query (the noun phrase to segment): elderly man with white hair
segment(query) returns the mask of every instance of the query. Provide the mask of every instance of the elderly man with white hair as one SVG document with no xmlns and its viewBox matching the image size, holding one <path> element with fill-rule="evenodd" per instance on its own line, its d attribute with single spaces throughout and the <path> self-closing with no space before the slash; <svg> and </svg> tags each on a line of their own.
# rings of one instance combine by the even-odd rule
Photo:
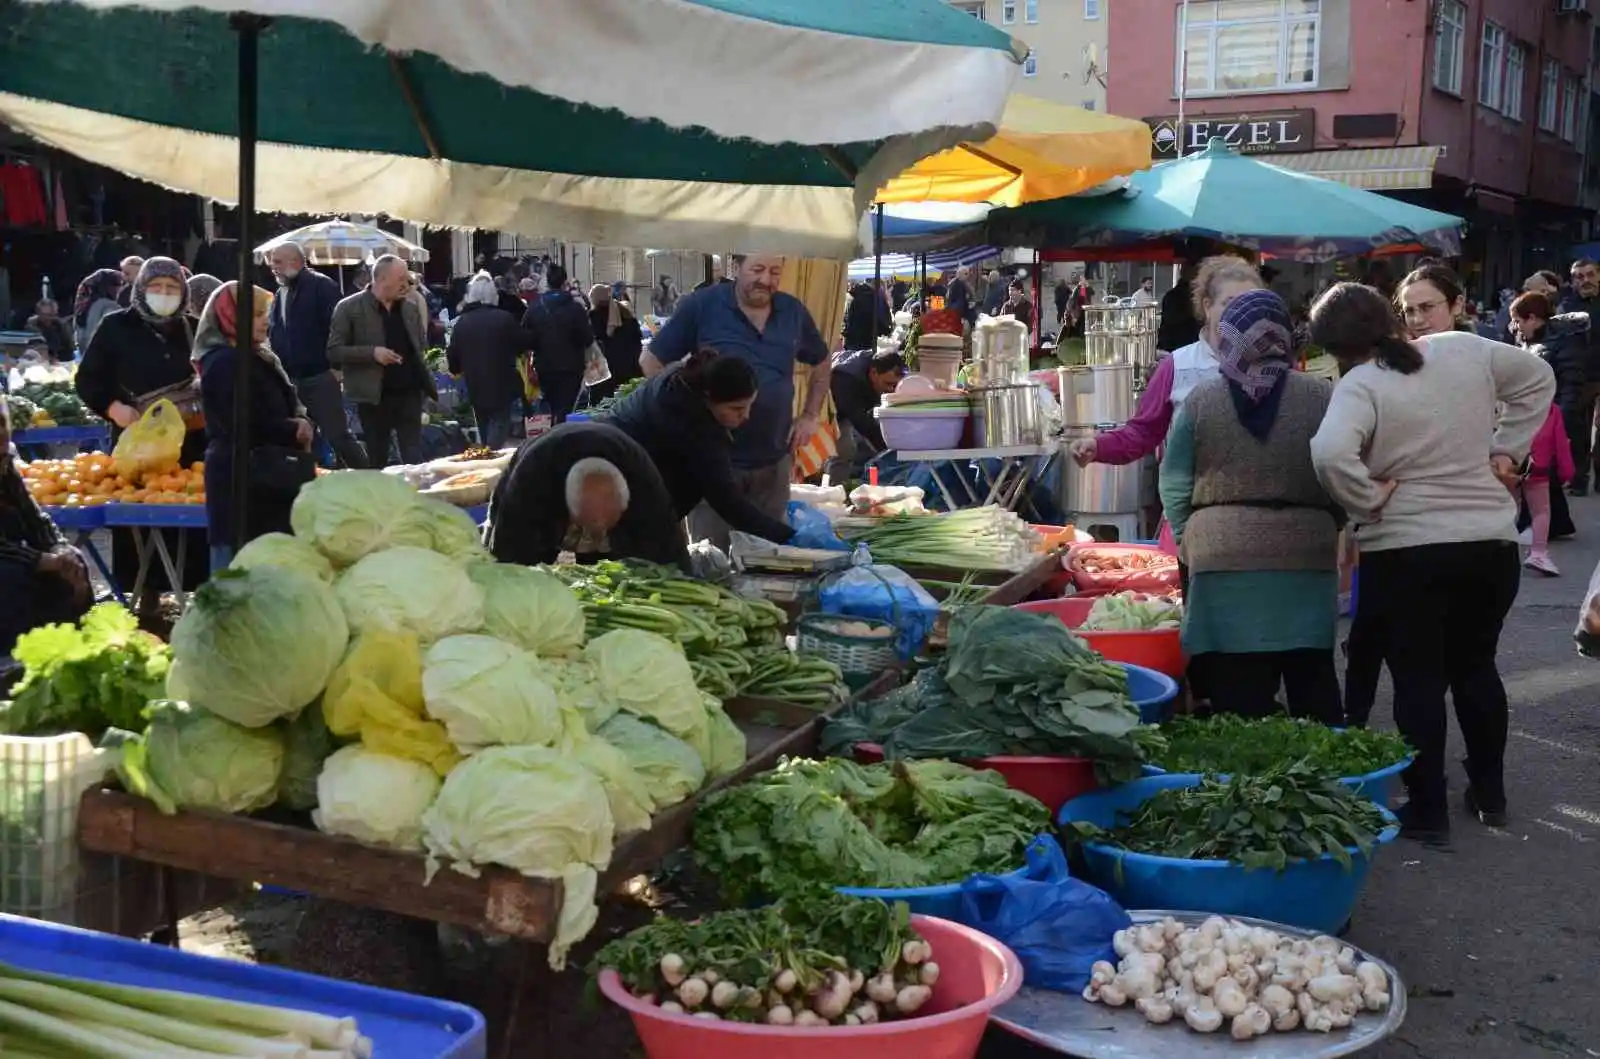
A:
<svg viewBox="0 0 1600 1059">
<path fill-rule="evenodd" d="M 499 306 L 502 293 L 490 273 L 481 270 L 470 279 L 447 349 L 448 368 L 452 374 L 465 377 L 469 402 L 474 410 L 481 443 L 496 450 L 505 446 L 509 437 L 513 407 L 525 388 L 517 368 L 518 359 L 531 349 L 531 335 L 521 327 L 519 318 Z"/>
<path fill-rule="evenodd" d="M 362 291 L 342 300 L 335 309 L 330 328 L 327 351 L 330 364 L 344 373 L 343 383 L 357 410 L 372 467 L 383 467 L 391 464 L 391 441 L 398 450 L 400 464 L 415 464 L 423 461 L 422 418 L 425 398 L 437 398 L 437 390 L 425 359 L 427 323 L 426 314 L 410 296 L 410 275 L 403 260 L 386 254 L 372 263 L 370 284 Z"/>
<path fill-rule="evenodd" d="M 567 423 L 522 445 L 495 487 L 484 540 L 497 561 L 530 565 L 552 563 L 565 551 L 584 564 L 606 558 L 635 559 L 688 568 L 687 539 L 662 476 L 646 451 L 621 430 L 603 423 Z"/>
<path fill-rule="evenodd" d="M 343 389 L 330 364 L 328 354 L 329 336 L 333 315 L 342 295 L 337 284 L 330 278 L 309 268 L 304 248 L 292 242 L 279 244 L 268 256 L 277 284 L 269 314 L 269 345 L 283 365 L 311 419 L 345 468 L 366 468 L 368 460 L 361 444 L 351 434 L 343 405 Z"/>
</svg>

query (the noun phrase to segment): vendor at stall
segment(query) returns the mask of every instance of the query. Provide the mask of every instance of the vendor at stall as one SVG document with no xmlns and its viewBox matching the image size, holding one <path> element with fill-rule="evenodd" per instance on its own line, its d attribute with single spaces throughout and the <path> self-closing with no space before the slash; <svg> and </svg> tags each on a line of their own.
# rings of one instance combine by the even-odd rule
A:
<svg viewBox="0 0 1600 1059">
<path fill-rule="evenodd" d="M 567 423 L 522 445 L 500 479 L 492 496 L 485 539 L 496 560 L 527 565 L 554 563 L 562 552 L 572 552 L 581 563 L 605 558 L 636 559 L 688 568 L 687 543 L 673 499 L 648 453 L 624 432 L 606 423 Z"/>
<path fill-rule="evenodd" d="M 594 418 L 623 432 L 646 451 L 668 489 L 676 517 L 683 518 L 704 502 L 728 527 L 779 543 L 787 542 L 794 532 L 786 522 L 769 516 L 753 504 L 736 485 L 731 460 L 732 432 L 745 424 L 759 395 L 755 371 L 746 361 L 705 348 L 668 368 Z"/>
<path fill-rule="evenodd" d="M 898 352 L 877 353 L 871 350 L 846 351 L 834 354 L 830 384 L 840 431 L 837 456 L 828 463 L 827 472 L 834 483 L 841 483 L 860 476 L 862 464 L 887 448 L 873 410 L 878 407 L 882 396 L 894 391 L 907 372 L 905 361 Z"/>
<path fill-rule="evenodd" d="M 0 655 L 9 655 L 18 636 L 41 624 L 76 622 L 93 602 L 88 572 L 82 556 L 35 503 L 16 467 L 8 405 L 0 400 L 0 600 Z"/>
</svg>

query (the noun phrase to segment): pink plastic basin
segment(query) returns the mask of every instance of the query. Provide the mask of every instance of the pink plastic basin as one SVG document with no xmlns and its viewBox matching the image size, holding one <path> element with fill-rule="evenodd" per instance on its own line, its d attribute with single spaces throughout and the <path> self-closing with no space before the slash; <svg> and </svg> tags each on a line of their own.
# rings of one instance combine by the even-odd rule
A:
<svg viewBox="0 0 1600 1059">
<path fill-rule="evenodd" d="M 1002 775 L 1010 787 L 1032 796 L 1053 810 L 1075 797 L 1098 789 L 1093 759 L 1047 756 L 995 756 L 960 762 L 972 768 L 993 770 Z M 860 763 L 869 764 L 883 761 L 882 747 L 873 743 L 857 743 L 854 748 L 854 756 Z"/>
<path fill-rule="evenodd" d="M 1079 628 L 1087 619 L 1096 597 L 1080 595 L 1072 597 L 1015 604 L 1015 609 L 1057 618 L 1090 646 L 1107 659 L 1146 667 L 1176 679 L 1183 679 L 1186 668 L 1179 629 L 1136 631 L 1084 631 Z"/>
<path fill-rule="evenodd" d="M 1179 569 L 1176 563 L 1155 569 L 1094 573 L 1078 569 L 1077 560 L 1089 553 L 1105 556 L 1140 554 L 1166 555 L 1158 546 L 1137 544 L 1086 543 L 1073 545 L 1069 550 L 1065 561 L 1067 569 L 1072 573 L 1075 586 L 1080 590 L 1135 591 L 1158 593 L 1179 587 Z"/>
<path fill-rule="evenodd" d="M 930 1001 L 916 1018 L 861 1027 L 793 1028 L 705 1020 L 666 1012 L 631 995 L 614 970 L 603 971 L 599 981 L 603 995 L 628 1011 L 649 1059 L 951 1059 L 974 1059 L 993 1009 L 1011 999 L 1022 985 L 1023 972 L 1015 955 L 1002 944 L 970 928 L 939 919 L 913 915 L 912 924 L 931 945 L 941 972 Z"/>
</svg>

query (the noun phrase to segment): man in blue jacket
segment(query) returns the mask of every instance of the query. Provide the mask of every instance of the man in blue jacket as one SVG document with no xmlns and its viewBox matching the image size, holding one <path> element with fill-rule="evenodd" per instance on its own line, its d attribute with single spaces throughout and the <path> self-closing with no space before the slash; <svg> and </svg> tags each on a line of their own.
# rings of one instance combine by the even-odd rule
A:
<svg viewBox="0 0 1600 1059">
<path fill-rule="evenodd" d="M 344 468 L 359 469 L 368 467 L 366 452 L 350 432 L 344 407 L 341 380 L 332 370 L 327 353 L 329 333 L 334 311 L 342 296 L 336 283 L 308 267 L 304 250 L 294 243 L 284 243 L 271 250 L 270 265 L 278 283 L 269 315 L 269 344 L 296 386 L 301 402 Z"/>
</svg>

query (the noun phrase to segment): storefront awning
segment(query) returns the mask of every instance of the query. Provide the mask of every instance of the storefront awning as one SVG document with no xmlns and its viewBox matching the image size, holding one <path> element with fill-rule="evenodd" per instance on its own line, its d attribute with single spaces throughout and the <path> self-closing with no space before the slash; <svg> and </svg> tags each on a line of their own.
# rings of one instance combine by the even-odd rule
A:
<svg viewBox="0 0 1600 1059">
<path fill-rule="evenodd" d="M 1444 148 L 1439 145 L 1364 149 L 1345 149 L 1294 154 L 1277 154 L 1258 156 L 1263 160 L 1280 167 L 1340 182 L 1352 187 L 1374 191 L 1425 189 L 1432 187 L 1434 167 Z"/>
</svg>

